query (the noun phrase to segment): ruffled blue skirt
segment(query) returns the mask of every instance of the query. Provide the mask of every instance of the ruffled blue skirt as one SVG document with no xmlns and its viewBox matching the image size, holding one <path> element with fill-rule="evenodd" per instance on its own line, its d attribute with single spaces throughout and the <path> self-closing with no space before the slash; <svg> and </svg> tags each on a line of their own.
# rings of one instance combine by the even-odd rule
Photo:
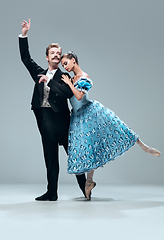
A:
<svg viewBox="0 0 164 240">
<path fill-rule="evenodd" d="M 105 107 L 100 103 L 96 101 L 90 101 L 76 112 L 73 111 L 71 115 L 71 119 L 69 131 L 68 144 L 68 170 L 67 168 L 69 174 L 80 174 L 88 172 L 92 169 L 96 169 L 103 166 L 103 165 L 121 155 L 126 151 L 132 146 L 133 146 L 139 137 L 136 133 L 129 128 L 114 112 L 109 109 Z"/>
</svg>

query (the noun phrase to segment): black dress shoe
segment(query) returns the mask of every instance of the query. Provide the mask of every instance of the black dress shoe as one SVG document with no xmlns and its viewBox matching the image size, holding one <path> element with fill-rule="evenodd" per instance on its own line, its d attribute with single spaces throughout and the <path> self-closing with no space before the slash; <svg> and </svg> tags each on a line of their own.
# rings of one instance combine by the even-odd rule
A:
<svg viewBox="0 0 164 240">
<path fill-rule="evenodd" d="M 57 201 L 58 197 L 54 196 L 56 197 L 49 198 L 49 201 Z"/>
<path fill-rule="evenodd" d="M 49 195 L 47 191 L 46 193 L 40 196 L 35 198 L 36 201 L 55 201 L 59 198 L 57 196 L 51 197 Z"/>
</svg>

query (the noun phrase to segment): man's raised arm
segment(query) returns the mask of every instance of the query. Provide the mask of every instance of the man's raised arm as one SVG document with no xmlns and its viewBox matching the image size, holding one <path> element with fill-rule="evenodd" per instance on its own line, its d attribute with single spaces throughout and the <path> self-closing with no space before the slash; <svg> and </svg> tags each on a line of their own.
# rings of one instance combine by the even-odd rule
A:
<svg viewBox="0 0 164 240">
<path fill-rule="evenodd" d="M 21 58 L 22 61 L 26 67 L 34 81 L 37 82 L 38 82 L 38 74 L 42 73 L 44 69 L 42 68 L 31 58 L 29 50 L 27 34 L 30 28 L 31 23 L 29 18 L 28 22 L 27 23 L 24 19 L 21 25 L 22 27 L 22 33 L 23 34 L 19 35 L 19 46 Z"/>
</svg>

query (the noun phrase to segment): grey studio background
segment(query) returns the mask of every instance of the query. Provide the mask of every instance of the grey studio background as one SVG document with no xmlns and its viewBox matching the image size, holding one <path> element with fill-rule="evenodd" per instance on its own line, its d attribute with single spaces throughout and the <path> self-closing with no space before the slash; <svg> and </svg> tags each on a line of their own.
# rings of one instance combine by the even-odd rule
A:
<svg viewBox="0 0 164 240">
<path fill-rule="evenodd" d="M 163 121 L 164 117 L 163 96 L 164 83 L 163 79 L 164 49 L 163 45 L 164 39 L 163 27 L 164 17 L 163 13 L 164 2 L 159 0 L 104 0 L 100 1 L 88 0 L 80 1 L 76 0 L 48 1 L 32 0 L 26 1 L 5 1 L 1 5 L 0 15 L 1 37 L 1 70 L 0 105 L 1 114 L 0 121 L 0 183 L 41 183 L 46 182 L 46 176 L 41 141 L 34 116 L 30 109 L 30 105 L 34 84 L 28 72 L 20 60 L 18 45 L 18 36 L 21 32 L 21 21 L 31 19 L 31 27 L 28 35 L 31 55 L 36 62 L 46 69 L 45 48 L 52 42 L 57 42 L 63 47 L 63 53 L 71 49 L 78 55 L 80 64 L 83 70 L 89 74 L 94 83 L 89 95 L 91 99 L 97 100 L 112 110 L 135 131 L 140 135 L 142 141 L 149 145 L 158 149 L 162 152 L 159 159 L 143 152 L 138 146 L 134 146 L 127 154 L 102 168 L 97 170 L 95 174 L 95 182 L 113 184 L 117 183 L 152 184 L 164 184 L 163 170 L 164 166 L 163 151 L 163 138 L 164 134 Z M 76 184 L 75 177 L 67 174 L 67 156 L 61 146 L 60 151 L 60 183 L 72 183 Z"/>
</svg>

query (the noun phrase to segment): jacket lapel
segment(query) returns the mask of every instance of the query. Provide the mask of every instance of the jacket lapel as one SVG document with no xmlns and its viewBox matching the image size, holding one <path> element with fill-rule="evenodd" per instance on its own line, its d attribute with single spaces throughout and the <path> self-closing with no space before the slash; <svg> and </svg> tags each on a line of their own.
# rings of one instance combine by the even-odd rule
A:
<svg viewBox="0 0 164 240">
<path fill-rule="evenodd" d="M 38 83 L 40 82 L 37 82 L 37 86 L 39 91 L 40 96 L 42 96 L 43 98 L 43 96 L 44 82 Z M 48 69 L 45 70 L 39 74 L 47 75 L 46 74 Z M 39 78 L 40 78 L 40 77 L 39 76 Z"/>
<path fill-rule="evenodd" d="M 61 73 L 62 73 L 60 69 L 59 67 L 54 75 L 53 79 L 51 80 L 60 81 L 61 79 Z"/>
</svg>

